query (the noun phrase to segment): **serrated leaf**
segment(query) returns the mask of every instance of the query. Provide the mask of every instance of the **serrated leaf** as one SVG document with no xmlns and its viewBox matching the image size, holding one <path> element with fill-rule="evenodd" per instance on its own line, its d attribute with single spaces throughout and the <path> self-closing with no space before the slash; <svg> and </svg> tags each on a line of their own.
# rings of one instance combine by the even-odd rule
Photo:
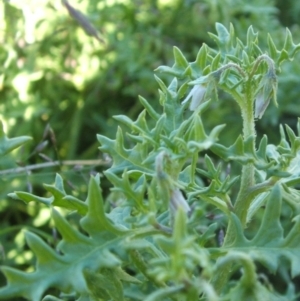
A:
<svg viewBox="0 0 300 301">
<path fill-rule="evenodd" d="M 53 198 L 48 198 L 36 196 L 29 193 L 20 191 L 21 192 L 16 191 L 16 192 L 8 194 L 8 196 L 14 199 L 21 200 L 25 202 L 26 203 L 28 203 L 32 201 L 38 202 L 44 204 L 48 206 L 50 206 L 53 200 Z"/>
<path fill-rule="evenodd" d="M 57 211 L 53 211 L 54 224 L 63 238 L 57 246 L 57 251 L 48 246 L 44 241 L 34 234 L 26 231 L 26 239 L 29 246 L 33 251 L 37 259 L 36 270 L 30 274 L 6 267 L 1 268 L 7 279 L 7 286 L 0 288 L 0 300 L 7 300 L 12 297 L 20 296 L 33 301 L 40 301 L 43 294 L 50 288 L 56 288 L 65 293 L 74 292 L 86 298 L 87 292 L 90 292 L 92 297 L 91 287 L 88 288 L 86 272 L 87 271 L 101 275 L 101 270 L 111 274 L 111 282 L 130 281 L 135 281 L 130 276 L 122 272 L 119 267 L 120 261 L 111 251 L 113 248 L 118 249 L 118 245 L 122 236 L 126 234 L 126 229 L 122 226 L 111 221 L 106 215 L 104 211 L 103 202 L 99 185 L 99 176 L 90 179 L 89 191 L 87 200 L 88 210 L 87 215 L 81 219 L 81 223 L 88 236 L 82 234 L 71 226 Z"/>
<path fill-rule="evenodd" d="M 99 175 L 96 177 L 91 177 L 89 185 L 87 201 L 86 202 L 88 206 L 88 210 L 86 216 L 83 217 L 80 222 L 84 230 L 89 233 L 92 237 L 95 236 L 101 235 L 101 232 L 106 231 L 110 232 L 113 234 L 120 235 L 125 233 L 126 229 L 117 226 L 112 223 L 106 215 L 104 208 L 104 202 L 102 196 L 102 192 L 100 188 L 100 180 Z"/>
<path fill-rule="evenodd" d="M 189 66 L 189 64 L 188 62 L 178 47 L 173 47 L 173 53 L 175 61 L 174 65 L 171 68 L 167 66 L 161 66 L 154 70 L 157 72 L 164 73 L 178 77 L 182 77 L 186 70 Z M 166 92 L 160 82 L 158 81 L 163 91 Z"/>
<path fill-rule="evenodd" d="M 55 184 L 53 185 L 44 184 L 45 189 L 53 195 L 47 198 L 45 197 L 41 197 L 25 192 L 18 191 L 9 194 L 10 197 L 21 200 L 27 203 L 32 201 L 36 202 L 41 203 L 48 206 L 55 206 L 65 208 L 69 210 L 76 210 L 80 215 L 85 215 L 87 211 L 87 205 L 83 202 L 75 197 L 70 195 L 67 195 L 65 191 L 62 177 L 57 173 L 55 180 Z"/>
<path fill-rule="evenodd" d="M 282 63 L 282 62 L 287 60 L 289 59 L 289 55 L 287 51 L 284 49 L 280 52 L 280 55 L 277 61 L 278 61 L 278 64 Z"/>
<path fill-rule="evenodd" d="M 293 42 L 292 34 L 291 33 L 289 29 L 287 27 L 286 29 L 286 35 L 284 45 L 283 49 L 284 48 L 289 54 L 289 52 L 293 52 L 296 46 Z"/>
<path fill-rule="evenodd" d="M 229 147 L 226 147 L 222 145 L 218 144 L 213 145 L 211 149 L 216 154 L 226 161 L 233 160 L 245 162 L 248 162 L 252 160 L 252 158 L 248 156 L 245 155 L 244 146 L 244 144 L 242 136 L 239 136 L 235 142 L 234 144 Z"/>
<path fill-rule="evenodd" d="M 266 208 L 261 224 L 255 236 L 250 240 L 247 239 L 241 231 L 242 227 L 238 219 L 237 218 L 233 218 L 236 233 L 235 235 L 236 239 L 232 245 L 228 247 L 228 250 L 236 250 L 245 252 L 255 260 L 263 264 L 274 274 L 280 265 L 280 259 L 283 257 L 290 262 L 292 278 L 300 274 L 300 259 L 298 255 L 300 251 L 300 217 L 298 216 L 293 219 L 294 224 L 289 233 L 285 236 L 280 220 L 282 198 L 280 185 L 276 184 L 274 187 L 268 197 Z"/>
<path fill-rule="evenodd" d="M 130 128 L 133 133 L 137 133 L 138 135 L 129 134 L 127 133 L 128 138 L 129 137 L 137 143 L 141 143 L 148 142 L 154 146 L 155 144 L 158 148 L 158 143 L 152 138 L 153 134 L 149 131 L 148 126 L 146 120 L 146 109 L 139 114 L 139 115 L 136 121 L 132 121 L 131 119 L 126 116 L 122 115 L 114 116 L 114 119 L 125 125 Z"/>
<path fill-rule="evenodd" d="M 195 79 L 201 77 L 206 66 L 207 56 L 207 45 L 205 44 L 204 43 L 198 52 L 197 55 L 195 62 L 190 63 L 189 65 L 191 74 L 190 75 L 192 79 Z"/>
<path fill-rule="evenodd" d="M 224 25 L 220 23 L 216 23 L 215 27 L 218 34 L 218 39 L 219 45 L 221 49 L 226 49 L 227 46 L 230 40 L 230 34 Z"/>
<path fill-rule="evenodd" d="M 109 171 L 105 171 L 105 175 L 109 180 L 115 187 L 110 190 L 114 191 L 118 191 L 123 193 L 126 197 L 129 203 L 130 203 L 138 208 L 141 212 L 145 212 L 147 211 L 147 207 L 144 203 L 144 197 L 146 190 L 147 186 L 146 185 L 146 178 L 143 174 L 136 182 L 135 188 L 132 187 L 132 185 L 129 180 L 129 176 L 127 172 L 126 171 L 123 175 L 121 179 L 113 173 Z"/>
<path fill-rule="evenodd" d="M 144 154 L 144 150 L 142 145 L 138 144 L 131 149 L 126 149 L 124 146 L 124 139 L 122 129 L 118 128 L 116 140 L 110 139 L 102 135 L 97 135 L 97 139 L 101 144 L 100 150 L 104 152 L 109 154 L 113 159 L 113 165 L 109 170 L 115 173 L 122 173 L 125 169 L 131 170 L 135 170 L 143 172 L 149 175 L 153 174 L 153 164 L 143 164 L 143 162 L 146 158 L 146 154 Z"/>
<path fill-rule="evenodd" d="M 174 64 L 173 68 L 183 69 L 183 70 L 188 66 L 188 62 L 178 47 L 174 46 L 173 48 L 173 52 L 175 60 L 175 66 Z"/>
<path fill-rule="evenodd" d="M 247 46 L 250 50 L 251 49 L 252 45 L 256 43 L 257 43 L 257 41 L 258 33 L 253 31 L 253 26 L 250 26 L 247 31 Z"/>
</svg>

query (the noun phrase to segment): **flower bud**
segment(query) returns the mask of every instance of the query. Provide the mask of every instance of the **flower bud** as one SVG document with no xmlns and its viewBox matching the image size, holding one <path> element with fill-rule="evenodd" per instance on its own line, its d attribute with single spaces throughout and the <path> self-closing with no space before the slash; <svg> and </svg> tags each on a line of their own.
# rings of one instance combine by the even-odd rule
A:
<svg viewBox="0 0 300 301">
<path fill-rule="evenodd" d="M 256 118 L 260 119 L 263 115 L 270 102 L 271 98 L 273 98 L 276 106 L 277 104 L 276 100 L 277 84 L 277 78 L 275 72 L 273 68 L 269 68 L 268 72 L 267 73 L 263 78 L 259 86 L 257 96 L 255 100 L 255 115 L 254 113 L 255 118 Z"/>
<path fill-rule="evenodd" d="M 169 207 L 170 205 L 170 210 L 174 216 L 180 206 L 183 210 L 183 211 L 187 213 L 191 211 L 191 210 L 187 202 L 183 196 L 181 191 L 177 188 L 176 188 L 172 190 L 171 195 L 170 202 Z"/>
<path fill-rule="evenodd" d="M 206 89 L 203 85 L 199 84 L 201 85 L 195 85 L 184 100 L 183 99 L 182 104 L 185 104 L 191 98 L 192 98 L 189 108 L 191 111 L 195 111 L 200 104 L 202 103 L 205 98 Z"/>
<path fill-rule="evenodd" d="M 270 97 L 266 99 L 265 100 L 264 95 L 263 93 L 259 93 L 255 100 L 255 118 L 261 119 L 265 111 L 268 106 L 270 101 Z"/>
</svg>

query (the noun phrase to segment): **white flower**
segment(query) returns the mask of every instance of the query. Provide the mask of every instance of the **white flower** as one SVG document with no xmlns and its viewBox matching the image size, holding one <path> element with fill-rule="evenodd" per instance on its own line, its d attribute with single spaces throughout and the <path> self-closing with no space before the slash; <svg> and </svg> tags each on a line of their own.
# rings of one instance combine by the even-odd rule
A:
<svg viewBox="0 0 300 301">
<path fill-rule="evenodd" d="M 259 93 L 255 100 L 255 118 L 261 119 L 261 118 L 263 115 L 270 102 L 270 97 L 266 97 L 268 98 L 266 100 L 263 94 L 264 93 Z"/>
<path fill-rule="evenodd" d="M 183 99 L 182 104 L 185 104 L 191 98 L 192 98 L 189 108 L 191 111 L 195 111 L 199 105 L 203 102 L 205 95 L 206 92 L 206 88 L 202 85 L 195 85 L 184 100 Z"/>
</svg>

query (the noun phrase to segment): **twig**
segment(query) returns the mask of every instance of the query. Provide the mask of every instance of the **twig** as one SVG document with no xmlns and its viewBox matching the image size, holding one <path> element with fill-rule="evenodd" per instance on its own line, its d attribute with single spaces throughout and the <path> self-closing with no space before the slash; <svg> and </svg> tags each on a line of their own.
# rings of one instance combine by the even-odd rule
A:
<svg viewBox="0 0 300 301">
<path fill-rule="evenodd" d="M 100 37 L 98 32 L 97 30 L 92 24 L 86 16 L 80 11 L 76 9 L 72 6 L 69 4 L 67 0 L 63 0 L 62 2 L 68 11 L 70 16 L 75 20 L 76 20 L 86 33 L 86 34 L 95 38 L 100 42 L 104 44 L 105 44 L 104 40 Z"/>
<path fill-rule="evenodd" d="M 26 172 L 37 169 L 46 168 L 56 166 L 62 166 L 66 165 L 71 166 L 77 166 L 92 165 L 97 166 L 102 165 L 106 165 L 110 163 L 110 162 L 111 161 L 107 160 L 97 159 L 99 160 L 72 160 L 56 161 L 48 162 L 21 167 L 13 168 L 0 171 L 0 175 L 4 175 L 8 174 Z"/>
</svg>

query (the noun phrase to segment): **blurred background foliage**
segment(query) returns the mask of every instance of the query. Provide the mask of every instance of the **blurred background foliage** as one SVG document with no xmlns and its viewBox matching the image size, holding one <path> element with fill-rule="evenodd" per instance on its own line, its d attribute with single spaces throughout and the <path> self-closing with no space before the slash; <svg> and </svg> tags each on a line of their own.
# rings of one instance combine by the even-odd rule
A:
<svg viewBox="0 0 300 301">
<path fill-rule="evenodd" d="M 7 265 L 24 264 L 24 269 L 30 267 L 31 253 L 25 253 L 23 236 L 15 234 L 22 226 L 37 227 L 35 231 L 44 231 L 49 224 L 49 210 L 36 204 L 27 205 L 7 197 L 7 193 L 17 190 L 31 191 L 42 196 L 45 192 L 41 184 L 54 182 L 55 172 L 60 173 L 68 184 L 70 191 L 78 197 L 85 195 L 89 173 L 101 170 L 104 164 L 84 161 L 94 159 L 104 160 L 98 150 L 97 133 L 114 137 L 117 125 L 112 116 L 116 114 L 125 114 L 134 119 L 142 108 L 137 99 L 139 94 L 158 107 L 158 87 L 152 71 L 161 65 L 173 65 L 173 46 L 180 48 L 189 61 L 193 61 L 202 43 L 215 46 L 206 32 L 215 32 L 215 22 L 223 23 L 227 27 L 232 23 L 238 36 L 243 40 L 250 25 L 259 33 L 262 50 L 267 43 L 267 33 L 271 34 L 276 45 L 282 47 L 285 35 L 285 26 L 290 29 L 296 43 L 300 42 L 299 18 L 300 2 L 291 0 L 138 0 L 72 0 L 68 3 L 87 16 L 105 43 L 87 35 L 73 16 L 69 12 L 61 0 L 1 0 L 0 8 L 0 118 L 9 137 L 24 135 L 33 136 L 33 141 L 0 161 L 0 178 L 1 262 Z M 270 105 L 264 117 L 257 124 L 258 136 L 266 132 L 271 142 L 279 142 L 278 123 L 286 123 L 294 128 L 299 112 L 299 84 L 300 64 L 292 63 L 281 66 L 278 96 L 279 108 Z M 222 136 L 223 141 L 233 142 L 239 132 L 240 118 L 238 108 L 227 95 L 220 95 L 220 101 L 215 103 L 205 118 L 208 128 L 224 122 L 228 125 Z M 77 160 L 72 164 L 40 169 L 9 173 L 8 169 L 24 166 L 31 166 L 56 160 Z M 43 234 L 52 244 L 56 234 L 48 234 Z M 171 78 L 162 78 L 167 81 Z"/>
</svg>

